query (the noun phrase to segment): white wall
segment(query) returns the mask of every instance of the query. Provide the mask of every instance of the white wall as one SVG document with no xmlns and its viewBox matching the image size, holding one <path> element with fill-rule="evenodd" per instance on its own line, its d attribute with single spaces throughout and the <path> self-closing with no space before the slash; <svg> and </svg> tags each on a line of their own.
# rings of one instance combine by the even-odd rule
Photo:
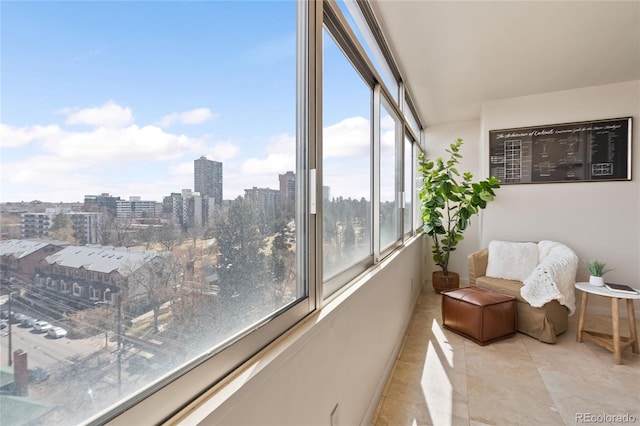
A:
<svg viewBox="0 0 640 426">
<path fill-rule="evenodd" d="M 474 221 L 465 236 L 465 240 L 451 261 L 450 268 L 461 274 L 461 281 L 468 279 L 466 255 L 479 248 L 486 247 L 490 240 L 535 241 L 546 239 L 563 242 L 571 247 L 582 260 L 597 259 L 605 261 L 614 269 L 604 277 L 608 281 L 624 283 L 640 288 L 640 146 L 640 80 L 622 83 L 484 102 L 480 122 L 465 122 L 431 127 L 425 133 L 425 146 L 430 147 L 429 155 L 435 157 L 444 155 L 444 149 L 458 136 L 468 142 L 461 148 L 464 158 L 459 171 L 471 171 L 475 178 L 486 178 L 489 172 L 488 155 L 488 131 L 498 129 L 633 116 L 632 181 L 507 185 L 498 190 L 496 199 Z M 609 305 L 605 299 L 591 297 L 588 306 L 594 306 L 597 313 L 609 314 Z M 588 274 L 585 268 L 580 267 L 577 281 L 588 280 Z M 429 273 L 435 268 L 430 261 Z M 636 302 L 636 313 L 640 310 Z"/>
<path fill-rule="evenodd" d="M 218 390 L 211 398 L 205 400 L 186 417 L 181 424 L 268 425 L 330 425 L 330 412 L 339 403 L 339 420 L 341 425 L 369 424 L 404 337 L 421 284 L 423 238 L 417 238 L 400 251 L 391 256 L 392 261 L 384 262 L 359 283 L 301 324 L 258 356 L 237 373 L 238 377 Z"/>
<path fill-rule="evenodd" d="M 633 120 L 632 181 L 510 185 L 502 187 L 494 205 L 486 213 L 483 219 L 482 246 L 492 239 L 523 240 L 536 240 L 549 239 L 563 242 L 570 246 L 582 260 L 597 259 L 607 262 L 614 270 L 605 276 L 606 280 L 640 287 L 640 150 L 637 145 L 640 140 L 640 80 L 622 83 L 486 102 L 483 106 L 482 122 L 483 152 L 488 152 L 488 131 L 495 129 L 632 116 Z M 578 281 L 588 280 L 588 272 L 581 266 L 578 273 Z M 590 305 L 604 302 L 603 298 L 590 298 Z M 488 173 L 488 161 L 482 160 L 483 173 Z"/>
</svg>

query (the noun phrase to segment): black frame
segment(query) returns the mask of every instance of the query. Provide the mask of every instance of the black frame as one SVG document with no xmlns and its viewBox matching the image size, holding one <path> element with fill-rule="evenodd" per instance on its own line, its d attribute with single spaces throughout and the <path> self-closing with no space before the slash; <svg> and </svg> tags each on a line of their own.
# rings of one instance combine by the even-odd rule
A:
<svg viewBox="0 0 640 426">
<path fill-rule="evenodd" d="M 503 184 L 612 181 L 631 180 L 631 169 L 632 117 L 618 118 L 495 130 L 489 131 L 489 161 L 490 175 L 499 178 Z"/>
</svg>

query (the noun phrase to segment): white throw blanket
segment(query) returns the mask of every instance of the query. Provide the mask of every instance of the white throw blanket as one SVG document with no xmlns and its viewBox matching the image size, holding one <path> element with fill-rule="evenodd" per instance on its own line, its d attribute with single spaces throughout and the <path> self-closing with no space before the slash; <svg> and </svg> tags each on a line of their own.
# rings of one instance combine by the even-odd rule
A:
<svg viewBox="0 0 640 426">
<path fill-rule="evenodd" d="M 575 280 L 578 264 L 578 257 L 570 248 L 563 244 L 547 240 L 538 242 L 539 263 L 529 277 L 524 280 L 521 295 L 531 306 L 540 307 L 549 301 L 556 300 L 569 309 L 570 316 L 575 312 Z"/>
</svg>

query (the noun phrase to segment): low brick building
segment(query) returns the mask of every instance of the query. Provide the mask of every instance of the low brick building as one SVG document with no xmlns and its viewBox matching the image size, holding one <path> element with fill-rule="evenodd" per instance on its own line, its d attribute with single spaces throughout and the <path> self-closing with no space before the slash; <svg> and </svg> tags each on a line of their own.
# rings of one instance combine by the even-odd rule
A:
<svg viewBox="0 0 640 426">
<path fill-rule="evenodd" d="M 30 285 L 36 273 L 36 269 L 42 260 L 69 245 L 69 243 L 61 241 L 46 241 L 32 240 L 12 239 L 10 240 L 0 241 L 0 282 L 6 284 L 10 282 L 14 282 L 18 285 Z"/>
<path fill-rule="evenodd" d="M 91 307 L 98 302 L 112 303 L 116 294 L 123 296 L 133 311 L 136 305 L 144 306 L 147 288 L 138 284 L 146 282 L 140 276 L 150 270 L 144 266 L 162 257 L 160 253 L 153 250 L 142 250 L 97 246 L 68 246 L 56 253 L 43 259 L 39 264 L 34 282 L 33 292 L 50 302 L 55 303 L 62 309 L 67 307 L 73 310 Z"/>
</svg>

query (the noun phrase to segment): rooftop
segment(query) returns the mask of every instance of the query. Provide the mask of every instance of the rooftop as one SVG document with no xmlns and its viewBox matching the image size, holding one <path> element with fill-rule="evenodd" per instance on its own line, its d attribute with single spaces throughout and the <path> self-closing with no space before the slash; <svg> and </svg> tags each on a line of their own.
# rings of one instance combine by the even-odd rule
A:
<svg viewBox="0 0 640 426">
<path fill-rule="evenodd" d="M 158 256 L 158 252 L 154 250 L 138 250 L 121 247 L 116 248 L 108 246 L 69 246 L 45 259 L 48 263 L 73 268 L 84 268 L 85 270 L 106 273 L 117 271 L 124 276 L 137 269 L 143 264 Z"/>
</svg>

